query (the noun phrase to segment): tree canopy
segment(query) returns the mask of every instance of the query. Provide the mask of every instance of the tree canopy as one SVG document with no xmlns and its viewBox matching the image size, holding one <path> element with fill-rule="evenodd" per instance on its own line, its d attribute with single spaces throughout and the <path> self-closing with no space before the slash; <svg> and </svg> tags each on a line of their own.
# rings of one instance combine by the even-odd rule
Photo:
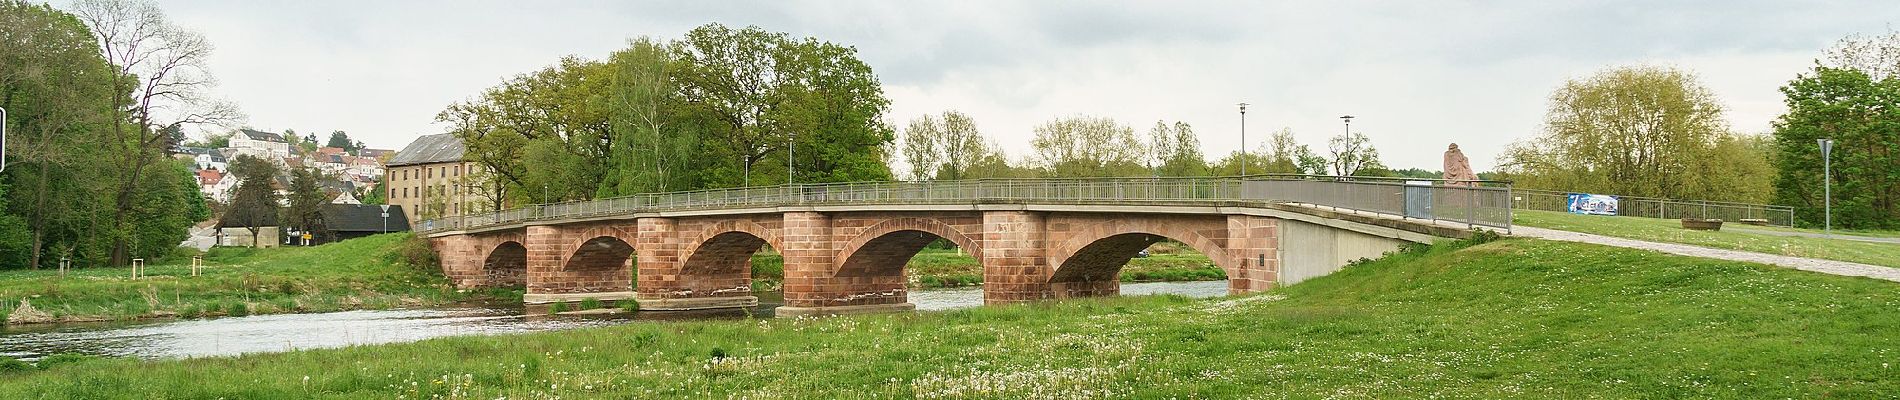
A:
<svg viewBox="0 0 1900 400">
<path fill-rule="evenodd" d="M 1764 202 L 1770 182 L 1766 158 L 1746 137 L 1731 133 L 1718 99 L 1689 72 L 1665 67 L 1636 66 L 1606 69 L 1586 78 L 1570 80 L 1552 94 L 1543 132 L 1532 140 L 1512 144 L 1498 162 L 1522 187 L 1652 197 Z"/>
<path fill-rule="evenodd" d="M 737 29 L 711 24 L 695 29 L 676 42 L 640 38 L 602 61 L 570 57 L 539 71 L 511 78 L 470 101 L 454 104 L 438 115 L 467 146 L 466 158 L 483 168 L 463 186 L 490 199 L 486 205 L 499 209 L 505 203 L 573 200 L 638 193 L 763 184 L 890 180 L 886 145 L 895 141 L 894 131 L 882 121 L 888 103 L 870 67 L 857 59 L 856 49 L 810 38 L 796 38 L 755 27 Z"/>
</svg>

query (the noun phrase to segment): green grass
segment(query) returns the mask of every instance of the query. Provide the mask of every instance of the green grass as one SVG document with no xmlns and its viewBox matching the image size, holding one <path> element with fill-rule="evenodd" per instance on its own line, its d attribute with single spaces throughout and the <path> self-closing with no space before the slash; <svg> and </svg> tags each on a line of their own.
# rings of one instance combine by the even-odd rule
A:
<svg viewBox="0 0 1900 400">
<path fill-rule="evenodd" d="M 1430 398 L 1878 398 L 1900 393 L 1900 288 L 1889 282 L 1584 244 L 1512 239 L 1469 247 L 1442 245 L 1391 256 L 1259 296 L 1205 300 L 1168 296 L 1079 300 L 929 313 L 830 318 L 651 323 L 534 334 L 446 338 L 406 344 L 157 362 L 102 358 L 0 373 L 0 398 L 869 398 Z"/>
<path fill-rule="evenodd" d="M 1214 265 L 1208 257 L 1177 245 L 1164 245 L 1156 248 L 1168 253 L 1158 253 L 1148 257 L 1132 259 L 1122 270 L 1119 278 L 1124 282 L 1183 281 L 1221 280 L 1226 278 L 1224 271 Z M 942 288 L 980 285 L 983 281 L 982 266 L 976 258 L 955 249 L 926 248 L 914 256 L 905 267 L 912 288 Z M 781 254 L 762 251 L 752 257 L 755 290 L 763 291 L 778 290 L 783 279 L 783 262 Z"/>
<path fill-rule="evenodd" d="M 77 268 L 62 278 L 56 270 L 22 270 L 0 271 L 0 314 L 14 314 L 23 299 L 49 318 L 62 321 L 117 320 L 162 317 L 194 317 L 389 308 L 400 306 L 425 306 L 485 297 L 518 298 L 518 291 L 458 292 L 435 269 L 409 267 L 397 254 L 410 234 L 387 234 L 317 246 L 262 249 L 217 248 L 206 255 L 204 275 L 191 277 L 188 260 L 149 266 L 143 279 L 130 279 L 130 268 Z"/>
<path fill-rule="evenodd" d="M 1682 229 L 1678 220 L 1622 216 L 1601 216 L 1572 214 L 1560 212 L 1516 210 L 1513 220 L 1519 225 L 1579 232 L 1632 239 L 1673 243 L 1792 256 L 1846 261 L 1875 265 L 1900 267 L 1900 244 L 1868 242 L 1840 239 L 1782 236 L 1751 232 L 1747 230 L 1766 230 L 1771 228 L 1725 223 L 1722 231 L 1711 232 Z M 1772 228 L 1781 231 L 1816 233 L 1821 231 L 1789 228 Z M 1885 235 L 1891 232 L 1859 232 L 1867 237 Z"/>
</svg>

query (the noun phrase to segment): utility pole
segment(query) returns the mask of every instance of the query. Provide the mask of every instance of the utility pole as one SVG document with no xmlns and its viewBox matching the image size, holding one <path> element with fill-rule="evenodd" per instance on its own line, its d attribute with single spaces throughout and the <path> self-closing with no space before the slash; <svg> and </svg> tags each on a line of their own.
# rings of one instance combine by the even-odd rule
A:
<svg viewBox="0 0 1900 400">
<path fill-rule="evenodd" d="M 1241 120 L 1241 134 L 1240 153 L 1241 157 L 1238 160 L 1240 164 L 1240 174 L 1243 178 L 1247 175 L 1248 153 L 1246 147 L 1247 142 L 1245 134 L 1245 114 L 1249 104 L 1244 102 L 1238 103 Z"/>
<path fill-rule="evenodd" d="M 1822 155 L 1824 163 L 1824 172 L 1823 176 L 1824 186 L 1824 230 L 1825 234 L 1831 237 L 1831 150 L 1834 143 L 1832 139 L 1817 139 Z"/>
</svg>

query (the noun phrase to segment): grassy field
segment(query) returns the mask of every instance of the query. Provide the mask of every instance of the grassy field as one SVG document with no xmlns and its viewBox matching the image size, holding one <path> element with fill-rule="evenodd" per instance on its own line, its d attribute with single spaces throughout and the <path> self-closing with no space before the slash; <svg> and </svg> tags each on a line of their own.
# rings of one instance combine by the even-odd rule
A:
<svg viewBox="0 0 1900 400">
<path fill-rule="evenodd" d="M 1224 271 L 1213 265 L 1209 258 L 1184 247 L 1161 245 L 1154 250 L 1162 250 L 1148 257 L 1132 259 L 1122 270 L 1120 277 L 1123 282 L 1221 280 L 1226 278 Z M 954 249 L 927 248 L 915 255 L 906 266 L 911 286 L 917 288 L 937 288 L 981 285 L 983 276 L 981 265 L 974 257 Z M 753 257 L 754 279 L 754 290 L 776 290 L 783 279 L 783 258 L 775 253 L 763 252 Z"/>
<path fill-rule="evenodd" d="M 0 373 L 0 398 L 648 398 L 1427 398 L 1880 398 L 1900 392 L 1900 286 L 1888 282 L 1583 244 L 1509 239 L 1470 247 L 1462 243 L 1419 248 L 1261 295 L 1200 301 L 1171 296 L 1085 300 L 928 313 L 829 318 L 656 323 L 509 336 L 445 338 L 414 343 L 222 358 L 151 362 L 113 359 L 65 360 L 45 369 Z"/>
<path fill-rule="evenodd" d="M 397 254 L 409 234 L 387 234 L 319 246 L 264 249 L 216 248 L 205 256 L 207 267 L 201 276 L 191 277 L 187 261 L 148 266 L 145 278 L 132 280 L 129 268 L 75 268 L 62 278 L 56 270 L 16 270 L 0 272 L 0 315 L 12 323 L 137 319 L 155 317 L 188 317 L 322 311 L 432 305 L 483 297 L 519 298 L 519 292 L 502 291 L 460 292 L 453 290 L 437 270 L 409 267 Z M 22 300 L 31 305 L 31 312 L 22 308 Z"/>
<path fill-rule="evenodd" d="M 1855 262 L 1875 265 L 1900 267 L 1900 244 L 1808 237 L 1783 236 L 1749 231 L 1747 230 L 1770 230 L 1820 234 L 1817 230 L 1725 225 L 1721 231 L 1712 232 L 1681 229 L 1678 220 L 1659 219 L 1638 217 L 1581 215 L 1560 212 L 1516 210 L 1513 221 L 1520 225 L 1563 230 L 1650 241 L 1665 242 L 1793 256 Z M 1878 237 L 1893 235 L 1893 232 L 1856 232 L 1861 236 Z"/>
</svg>

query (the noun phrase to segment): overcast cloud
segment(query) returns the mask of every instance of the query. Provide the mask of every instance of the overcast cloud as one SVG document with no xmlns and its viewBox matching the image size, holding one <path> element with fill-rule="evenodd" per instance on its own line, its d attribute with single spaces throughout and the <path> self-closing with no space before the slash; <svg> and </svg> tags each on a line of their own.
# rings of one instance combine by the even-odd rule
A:
<svg viewBox="0 0 1900 400">
<path fill-rule="evenodd" d="M 1691 69 L 1720 96 L 1736 131 L 1762 133 L 1784 109 L 1777 87 L 1809 68 L 1822 49 L 1845 35 L 1883 33 L 1900 18 L 1900 6 L 1882 1 L 1722 1 L 1657 4 L 1645 1 L 1535 2 L 866 2 L 296 1 L 174 1 L 161 4 L 175 22 L 203 33 L 218 47 L 209 64 L 222 83 L 219 94 L 238 103 L 256 129 L 310 132 L 347 131 L 376 148 L 399 148 L 418 135 L 443 132 L 435 113 L 511 76 L 544 67 L 569 54 L 598 59 L 638 36 L 672 39 L 705 22 L 748 25 L 855 46 L 879 75 L 893 103 L 888 118 L 897 126 L 919 115 L 956 109 L 974 116 L 981 130 L 1018 157 L 1027 154 L 1033 126 L 1055 117 L 1081 114 L 1110 116 L 1143 132 L 1158 119 L 1192 123 L 1211 157 L 1235 151 L 1241 141 L 1237 102 L 1248 101 L 1247 136 L 1255 146 L 1272 130 L 1289 127 L 1302 142 L 1323 149 L 1325 138 L 1342 132 L 1339 115 L 1355 114 L 1354 130 L 1368 134 L 1390 166 L 1438 169 L 1445 144 L 1458 142 L 1479 170 L 1489 170 L 1502 146 L 1539 130 L 1548 94 L 1563 81 L 1609 66 L 1646 63 Z"/>
</svg>

